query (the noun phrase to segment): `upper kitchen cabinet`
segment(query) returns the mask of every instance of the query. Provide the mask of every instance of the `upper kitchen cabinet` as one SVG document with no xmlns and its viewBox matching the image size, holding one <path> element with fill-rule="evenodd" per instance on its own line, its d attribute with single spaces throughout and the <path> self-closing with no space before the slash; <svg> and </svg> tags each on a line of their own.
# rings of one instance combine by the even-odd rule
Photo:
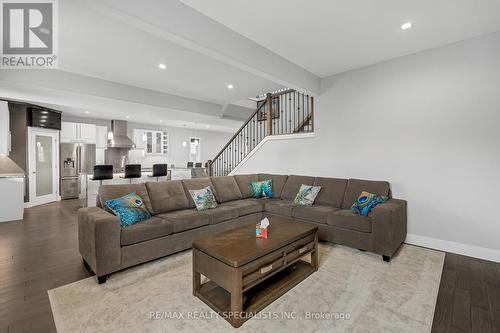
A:
<svg viewBox="0 0 500 333">
<path fill-rule="evenodd" d="M 97 129 L 96 125 L 92 124 L 77 123 L 67 122 L 62 122 L 61 127 L 61 143 L 90 143 L 88 144 L 96 143 L 97 135 Z"/>
<path fill-rule="evenodd" d="M 5 101 L 0 101 L 0 155 L 8 155 L 10 152 L 10 143 L 11 139 L 9 125 L 10 121 L 9 120 L 9 112 L 8 103 Z"/>
<path fill-rule="evenodd" d="M 169 142 L 168 133 L 163 131 L 148 130 L 138 129 L 134 129 L 134 142 L 136 146 L 136 149 L 144 149 L 146 155 L 168 155 L 169 147 Z"/>
<path fill-rule="evenodd" d="M 97 126 L 96 129 L 97 130 L 96 133 L 97 134 L 96 141 L 96 148 L 99 149 L 107 149 L 107 127 L 105 126 Z"/>
</svg>

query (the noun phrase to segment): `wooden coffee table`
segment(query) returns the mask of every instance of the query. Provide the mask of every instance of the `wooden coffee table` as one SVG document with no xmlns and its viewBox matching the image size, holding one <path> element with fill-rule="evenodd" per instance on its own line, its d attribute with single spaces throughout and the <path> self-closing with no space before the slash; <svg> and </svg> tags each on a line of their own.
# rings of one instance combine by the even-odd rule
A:
<svg viewBox="0 0 500 333">
<path fill-rule="evenodd" d="M 244 226 L 198 240 L 193 243 L 193 295 L 199 298 L 230 323 L 233 327 L 238 327 L 318 269 L 318 229 L 313 225 L 284 218 L 269 218 L 270 224 L 267 239 L 255 237 L 255 225 Z M 201 285 L 201 275 L 207 277 L 209 281 Z M 310 262 L 303 260 L 308 255 L 312 256 Z"/>
</svg>

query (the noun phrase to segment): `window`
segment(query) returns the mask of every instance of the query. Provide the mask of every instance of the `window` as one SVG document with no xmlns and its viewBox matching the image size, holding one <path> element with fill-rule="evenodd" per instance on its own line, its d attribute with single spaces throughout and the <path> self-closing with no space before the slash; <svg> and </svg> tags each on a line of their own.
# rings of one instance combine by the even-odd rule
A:
<svg viewBox="0 0 500 333">
<path fill-rule="evenodd" d="M 192 162 L 199 162 L 200 160 L 200 139 L 198 138 L 190 138 L 190 142 L 189 161 Z"/>
<path fill-rule="evenodd" d="M 159 131 L 144 130 L 143 139 L 145 142 L 145 149 L 147 155 L 168 155 L 169 149 L 169 141 L 167 132 Z"/>
</svg>

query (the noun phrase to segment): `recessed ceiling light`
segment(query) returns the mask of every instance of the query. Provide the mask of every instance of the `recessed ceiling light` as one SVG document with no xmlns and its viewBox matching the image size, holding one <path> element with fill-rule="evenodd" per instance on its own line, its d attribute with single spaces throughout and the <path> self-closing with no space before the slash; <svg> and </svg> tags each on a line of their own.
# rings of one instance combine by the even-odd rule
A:
<svg viewBox="0 0 500 333">
<path fill-rule="evenodd" d="M 229 84 L 226 86 L 228 87 L 226 88 L 230 90 L 234 88 L 233 84 Z"/>
<path fill-rule="evenodd" d="M 91 113 L 88 111 L 83 112 L 86 114 L 87 114 Z"/>
<path fill-rule="evenodd" d="M 401 28 L 402 30 L 406 30 L 412 28 L 412 24 L 411 22 L 407 22 L 403 24 L 402 23 Z"/>
<path fill-rule="evenodd" d="M 158 68 L 163 70 L 166 69 L 166 65 L 164 63 L 160 63 L 159 65 L 158 63 Z"/>
<path fill-rule="evenodd" d="M 125 117 L 128 119 L 130 119 L 130 116 L 128 115 Z"/>
<path fill-rule="evenodd" d="M 159 122 L 162 123 L 164 121 L 160 119 Z"/>
<path fill-rule="evenodd" d="M 210 128 L 210 125 L 208 125 L 204 126 L 208 129 Z"/>
</svg>

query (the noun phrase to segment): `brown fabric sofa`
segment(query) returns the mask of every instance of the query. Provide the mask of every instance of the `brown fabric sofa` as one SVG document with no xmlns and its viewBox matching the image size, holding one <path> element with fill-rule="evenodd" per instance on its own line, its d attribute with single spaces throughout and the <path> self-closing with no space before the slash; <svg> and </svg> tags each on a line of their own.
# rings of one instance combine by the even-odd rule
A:
<svg viewBox="0 0 500 333">
<path fill-rule="evenodd" d="M 380 254 L 388 262 L 406 238 L 407 216 L 407 201 L 391 198 L 389 182 L 288 175 L 257 174 L 193 179 L 180 181 L 154 182 L 142 184 L 106 185 L 100 186 L 97 207 L 79 209 L 78 214 L 78 228 L 79 250 L 87 267 L 95 273 L 100 284 L 105 282 L 107 275 L 120 270 L 190 248 L 193 241 L 201 237 L 244 225 L 257 223 L 265 216 L 283 216 L 317 225 L 320 239 Z M 139 193 L 152 216 L 149 220 L 124 228 L 120 226 L 119 218 L 106 208 L 105 201 L 123 196 L 132 192 Z M 362 191 L 388 196 L 388 201 L 375 207 L 371 217 L 364 217 L 351 212 L 350 207 Z M 188 191 L 210 185 L 219 204 L 217 208 L 200 212 L 195 209 L 194 203 Z M 322 186 L 313 206 L 298 206 L 293 204 L 293 200 L 302 184 Z M 252 199 L 251 182 L 273 179 L 274 198 Z"/>
</svg>

